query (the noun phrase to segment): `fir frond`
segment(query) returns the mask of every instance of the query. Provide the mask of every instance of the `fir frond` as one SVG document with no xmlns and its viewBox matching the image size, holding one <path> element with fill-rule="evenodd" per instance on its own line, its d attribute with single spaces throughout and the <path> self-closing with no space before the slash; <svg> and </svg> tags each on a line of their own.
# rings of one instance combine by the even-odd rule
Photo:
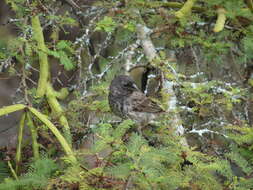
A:
<svg viewBox="0 0 253 190">
<path fill-rule="evenodd" d="M 252 173 L 253 169 L 253 168 L 246 159 L 242 157 L 239 153 L 235 151 L 231 151 L 231 152 L 226 154 L 226 157 L 232 161 L 241 168 L 244 173 L 248 175 L 250 175 Z"/>
<path fill-rule="evenodd" d="M 9 169 L 8 168 L 6 163 L 2 161 L 0 161 L 0 184 L 5 178 L 10 177 Z"/>
<path fill-rule="evenodd" d="M 14 180 L 9 178 L 3 182 L 0 186 L 0 190 L 7 190 L 5 189 L 12 190 L 24 189 L 27 190 L 33 190 L 42 189 L 46 187 L 48 183 L 49 178 L 52 177 L 52 176 L 57 169 L 58 167 L 56 163 L 52 160 L 47 158 L 42 158 L 44 159 L 37 160 L 30 165 L 27 173 L 19 178 L 19 180 Z"/>
</svg>

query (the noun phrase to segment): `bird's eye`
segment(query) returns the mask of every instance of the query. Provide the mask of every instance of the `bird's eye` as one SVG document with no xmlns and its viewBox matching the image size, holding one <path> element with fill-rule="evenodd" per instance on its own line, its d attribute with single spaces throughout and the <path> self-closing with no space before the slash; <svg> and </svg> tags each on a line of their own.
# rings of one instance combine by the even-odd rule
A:
<svg viewBox="0 0 253 190">
<path fill-rule="evenodd" d="M 138 87 L 132 82 L 127 82 L 129 83 L 124 83 L 123 86 L 129 89 L 138 89 Z"/>
<path fill-rule="evenodd" d="M 132 86 L 130 82 L 126 83 L 123 84 L 124 87 L 128 87 Z"/>
</svg>

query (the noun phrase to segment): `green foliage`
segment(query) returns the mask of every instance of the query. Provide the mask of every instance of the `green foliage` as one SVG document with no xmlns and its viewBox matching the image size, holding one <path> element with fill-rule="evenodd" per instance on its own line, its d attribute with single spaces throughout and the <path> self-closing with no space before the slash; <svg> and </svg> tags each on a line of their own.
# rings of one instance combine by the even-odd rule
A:
<svg viewBox="0 0 253 190">
<path fill-rule="evenodd" d="M 229 158 L 229 159 L 237 164 L 242 170 L 245 174 L 250 175 L 253 170 L 253 168 L 251 167 L 249 162 L 245 159 L 243 157 L 237 150 L 237 152 L 233 149 L 234 150 L 229 153 L 225 155 Z"/>
<path fill-rule="evenodd" d="M 242 171 L 249 175 L 252 173 L 253 167 L 253 158 L 252 160 L 253 152 L 253 132 L 252 127 L 250 127 L 246 125 L 240 126 L 241 127 L 234 125 L 230 125 L 226 127 L 229 131 L 228 136 L 232 139 L 233 139 L 236 144 L 236 145 L 231 146 L 231 152 L 226 156 L 234 162 L 240 167 L 241 167 Z"/>
<path fill-rule="evenodd" d="M 59 167 L 50 159 L 39 160 L 30 165 L 26 171 L 22 166 L 24 172 L 17 181 L 10 178 L 9 170 L 4 162 L 0 162 L 0 181 L 5 179 L 0 185 L 0 189 L 69 189 L 76 185 L 81 189 L 122 189 L 129 184 L 129 189 L 153 189 L 162 190 L 189 189 L 220 190 L 224 189 L 235 190 L 248 190 L 252 188 L 253 152 L 253 130 L 249 123 L 249 117 L 244 110 L 248 105 L 252 90 L 244 84 L 243 66 L 252 62 L 253 43 L 252 10 L 243 0 L 202 0 L 196 1 L 191 14 L 184 19 L 178 20 L 174 15 L 181 7 L 185 1 L 148 1 L 142 0 L 120 1 L 98 1 L 80 2 L 82 12 L 75 8 L 69 14 L 67 6 L 59 7 L 59 1 L 40 1 L 6 0 L 14 12 L 16 20 L 12 22 L 17 34 L 8 38 L 0 38 L 0 68 L 9 67 L 9 74 L 18 75 L 22 80 L 22 84 L 19 89 L 24 89 L 25 101 L 48 115 L 50 111 L 45 99 L 35 99 L 35 85 L 31 73 L 38 68 L 35 53 L 40 50 L 35 48 L 31 33 L 30 16 L 40 15 L 41 23 L 44 30 L 44 34 L 47 41 L 47 54 L 57 59 L 67 72 L 77 67 L 76 58 L 88 56 L 87 61 L 82 65 L 82 59 L 78 60 L 78 67 L 77 86 L 81 88 L 74 92 L 73 100 L 65 99 L 67 106 L 64 113 L 67 117 L 73 132 L 79 139 L 73 142 L 73 147 L 78 147 L 77 141 L 84 139 L 83 134 L 89 133 L 93 138 L 94 142 L 89 142 L 89 148 L 76 150 L 80 165 Z M 109 84 L 105 79 L 113 79 L 111 73 L 119 74 L 124 66 L 125 57 L 132 49 L 129 45 L 135 43 L 138 38 L 136 31 L 136 24 L 144 24 L 150 28 L 150 38 L 159 50 L 160 58 L 150 63 L 160 68 L 166 78 L 177 83 L 176 87 L 178 102 L 183 107 L 179 110 L 182 117 L 182 125 L 189 130 L 202 127 L 214 129 L 213 133 L 206 133 L 194 139 L 200 141 L 195 150 L 181 146 L 180 139 L 174 136 L 170 124 L 172 118 L 170 113 L 164 118 L 159 120 L 156 125 L 143 127 L 143 135 L 137 134 L 133 121 L 125 120 L 119 124 L 110 113 L 107 97 Z M 225 28 L 220 33 L 214 33 L 213 28 L 219 7 L 226 9 L 226 17 Z M 141 48 L 137 47 L 133 49 L 132 60 L 133 64 L 148 64 Z M 169 50 L 182 53 L 177 58 L 185 58 L 181 63 L 175 64 L 175 60 L 171 59 Z M 56 145 L 51 148 L 47 148 L 47 153 L 59 160 Z M 184 161 L 182 150 L 186 151 L 187 159 L 194 164 L 181 166 Z M 40 130 L 42 141 L 45 136 L 52 142 L 47 130 Z M 215 135 L 229 143 L 216 142 Z M 80 27 L 80 33 L 72 38 L 72 31 L 79 31 L 77 27 Z M 171 96 L 162 91 L 167 103 Z M 20 63 L 25 66 L 25 72 L 20 73 Z M 57 126 L 58 122 L 56 116 L 50 117 Z M 189 76 L 204 73 L 196 78 Z M 241 81 L 237 81 L 236 74 L 240 76 Z M 32 84 L 25 84 L 29 80 Z M 66 157 L 65 162 L 69 163 Z M 222 148 L 217 145 L 222 144 Z"/>
<path fill-rule="evenodd" d="M 76 20 L 70 17 L 70 16 L 68 13 L 64 15 L 47 15 L 46 18 L 51 21 L 58 23 L 57 27 L 60 27 L 58 26 L 63 27 L 65 25 L 73 26 L 77 26 L 78 24 Z"/>
<path fill-rule="evenodd" d="M 242 41 L 243 47 L 246 54 L 247 55 L 247 59 L 249 59 L 249 60 L 253 58 L 252 54 L 251 53 L 253 49 L 253 43 L 252 36 L 246 36 Z"/>
<path fill-rule="evenodd" d="M 116 23 L 113 19 L 112 17 L 105 16 L 103 19 L 98 22 L 97 22 L 95 30 L 102 30 L 109 33 L 109 32 L 113 32 L 114 31 L 116 27 Z"/>
<path fill-rule="evenodd" d="M 89 107 L 90 109 L 96 111 L 94 110 L 105 112 L 109 112 L 110 110 L 108 102 L 108 100 L 102 100 L 98 101 L 93 101 L 92 103 Z"/>
<path fill-rule="evenodd" d="M 53 175 L 56 171 L 58 169 L 58 165 L 52 160 L 47 158 L 43 158 L 34 162 L 29 166 L 28 171 L 27 173 L 22 176 L 17 180 L 13 180 L 9 178 L 6 178 L 4 182 L 0 184 L 0 189 L 3 190 L 7 190 L 5 189 L 12 190 L 16 190 L 21 189 L 32 190 L 43 189 L 47 186 L 48 182 L 48 181 Z"/>
<path fill-rule="evenodd" d="M 226 129 L 230 129 L 232 132 L 229 133 L 230 138 L 234 140 L 239 145 L 241 145 L 246 144 L 250 146 L 250 149 L 253 149 L 253 131 L 252 127 L 245 125 L 241 127 L 234 125 L 230 125 L 226 127 L 228 128 Z"/>
<path fill-rule="evenodd" d="M 190 188 L 193 186 L 210 190 L 222 190 L 222 183 L 234 183 L 233 174 L 228 161 L 215 158 L 192 151 L 188 150 L 188 157 L 193 164 L 192 166 L 185 166 L 183 171 L 180 165 L 183 161 L 180 155 L 181 151 L 177 144 L 173 142 L 174 138 L 169 135 L 165 135 L 166 142 L 158 141 L 156 146 L 150 146 L 147 140 L 135 133 L 129 133 L 130 127 L 133 123 L 129 120 L 126 120 L 114 128 L 111 124 L 105 123 L 99 125 L 99 126 L 93 129 L 98 138 L 89 154 L 93 155 L 97 155 L 104 152 L 109 152 L 104 156 L 100 158 L 100 162 L 105 163 L 88 172 L 92 172 L 94 179 L 97 175 L 106 178 L 111 178 L 126 181 L 130 180 L 135 185 L 136 189 L 175 189 L 179 187 L 186 187 Z M 221 175 L 225 180 L 224 181 L 218 180 Z M 77 175 L 74 180 L 81 179 Z M 89 181 L 89 179 L 86 175 L 85 179 Z M 78 174 L 82 175 L 81 170 Z"/>
<path fill-rule="evenodd" d="M 25 2 L 27 1 L 23 0 L 5 0 L 11 7 L 16 13 L 18 18 L 21 18 L 31 12 L 31 9 L 25 5 Z"/>
<path fill-rule="evenodd" d="M 56 50 L 48 50 L 48 54 L 53 56 L 54 57 L 59 59 L 60 60 L 60 64 L 63 65 L 65 70 L 69 71 L 74 69 L 75 67 L 74 59 L 73 57 L 74 53 L 74 49 L 72 47 L 72 43 L 70 41 L 60 40 L 56 45 Z"/>
<path fill-rule="evenodd" d="M 224 86 L 221 81 L 210 81 L 210 82 L 195 84 L 197 83 L 183 83 L 184 87 L 181 92 L 182 92 L 183 99 L 194 104 L 195 105 L 192 109 L 193 112 L 198 112 L 200 116 L 207 116 L 214 113 L 216 111 L 212 110 L 212 105 L 214 110 L 216 106 L 216 104 L 227 111 L 228 111 L 232 110 L 235 105 L 241 102 L 241 98 L 246 97 L 245 91 L 242 89 L 236 87 L 228 86 Z"/>
<path fill-rule="evenodd" d="M 119 145 L 123 143 L 122 139 L 121 139 L 128 129 L 133 125 L 133 121 L 129 120 L 126 120 L 120 124 L 116 129 L 113 129 L 112 125 L 108 123 L 101 123 L 98 128 L 94 129 L 95 131 L 101 139 L 100 140 L 96 142 L 95 146 L 93 147 L 93 151 L 95 152 L 99 152 L 103 150 L 112 146 L 118 147 Z"/>
<path fill-rule="evenodd" d="M 2 161 L 0 161 L 0 183 L 2 183 L 5 178 L 10 177 L 10 175 L 8 167 L 6 163 Z"/>
</svg>

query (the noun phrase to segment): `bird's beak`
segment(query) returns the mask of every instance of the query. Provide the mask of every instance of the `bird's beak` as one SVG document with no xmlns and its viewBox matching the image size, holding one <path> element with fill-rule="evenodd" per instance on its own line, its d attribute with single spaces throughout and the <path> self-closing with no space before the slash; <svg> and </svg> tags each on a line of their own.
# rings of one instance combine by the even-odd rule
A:
<svg viewBox="0 0 253 190">
<path fill-rule="evenodd" d="M 133 83 L 132 88 L 138 90 L 139 89 L 135 83 L 134 85 Z"/>
</svg>

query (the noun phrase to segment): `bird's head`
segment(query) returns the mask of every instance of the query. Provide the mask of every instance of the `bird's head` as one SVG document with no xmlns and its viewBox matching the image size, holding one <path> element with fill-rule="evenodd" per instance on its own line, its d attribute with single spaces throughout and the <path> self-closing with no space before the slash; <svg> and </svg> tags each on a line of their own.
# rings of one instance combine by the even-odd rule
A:
<svg viewBox="0 0 253 190">
<path fill-rule="evenodd" d="M 135 91 L 139 91 L 138 87 L 137 86 L 131 77 L 130 77 L 126 75 L 117 75 L 112 81 L 110 87 L 110 91 L 119 94 L 130 94 Z"/>
</svg>

